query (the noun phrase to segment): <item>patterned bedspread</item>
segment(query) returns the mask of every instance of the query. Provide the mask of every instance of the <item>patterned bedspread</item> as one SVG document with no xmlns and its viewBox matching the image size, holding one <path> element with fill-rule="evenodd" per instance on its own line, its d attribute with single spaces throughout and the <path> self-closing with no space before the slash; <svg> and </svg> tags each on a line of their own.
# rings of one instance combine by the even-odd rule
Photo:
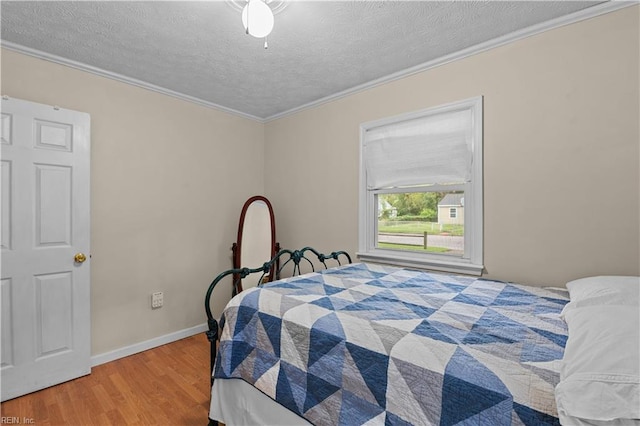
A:
<svg viewBox="0 0 640 426">
<path fill-rule="evenodd" d="M 567 329 L 559 314 L 569 298 L 566 292 L 452 275 L 442 275 L 370 264 L 358 263 L 272 283 L 240 293 L 226 306 L 221 323 L 223 327 L 214 377 L 243 379 L 282 405 L 317 425 L 403 424 L 535 425 L 558 424 L 553 388 L 558 382 L 558 367 L 566 341 Z"/>
</svg>

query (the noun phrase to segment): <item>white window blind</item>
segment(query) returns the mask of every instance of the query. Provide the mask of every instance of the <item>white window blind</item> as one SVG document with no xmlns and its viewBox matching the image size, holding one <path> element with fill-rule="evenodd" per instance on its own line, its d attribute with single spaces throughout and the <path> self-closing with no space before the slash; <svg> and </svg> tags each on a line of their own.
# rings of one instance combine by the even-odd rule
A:
<svg viewBox="0 0 640 426">
<path fill-rule="evenodd" d="M 463 183 L 470 182 L 473 155 L 471 134 L 472 124 L 472 112 L 468 109 L 449 112 L 404 121 L 369 129 L 364 132 L 363 152 L 367 186 L 368 190 L 418 185 Z"/>
</svg>

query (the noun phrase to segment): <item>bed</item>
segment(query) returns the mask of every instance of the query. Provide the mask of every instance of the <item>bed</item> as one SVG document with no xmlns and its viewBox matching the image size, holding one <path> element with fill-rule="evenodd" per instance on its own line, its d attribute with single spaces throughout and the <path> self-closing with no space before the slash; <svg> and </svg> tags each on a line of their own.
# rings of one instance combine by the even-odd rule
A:
<svg viewBox="0 0 640 426">
<path fill-rule="evenodd" d="M 229 424 L 317 425 L 406 424 L 542 425 L 565 424 L 599 424 L 573 421 L 571 412 L 558 413 L 555 389 L 562 380 L 564 352 L 568 337 L 568 328 L 563 316 L 572 310 L 568 290 L 534 287 L 463 276 L 432 273 L 366 263 L 350 263 L 277 280 L 240 293 L 229 302 L 214 329 L 219 342 L 217 350 L 212 352 L 212 395 L 209 418 Z M 563 410 L 572 409 L 566 399 L 562 401 Z"/>
</svg>

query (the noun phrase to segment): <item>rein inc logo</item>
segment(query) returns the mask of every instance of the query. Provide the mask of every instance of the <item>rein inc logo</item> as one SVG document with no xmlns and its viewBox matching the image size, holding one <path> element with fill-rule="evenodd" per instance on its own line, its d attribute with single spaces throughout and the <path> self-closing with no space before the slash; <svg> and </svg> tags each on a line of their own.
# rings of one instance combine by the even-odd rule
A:
<svg viewBox="0 0 640 426">
<path fill-rule="evenodd" d="M 3 417 L 0 417 L 0 424 L 19 424 L 34 425 L 36 424 L 34 419 L 29 417 L 6 416 L 1 416 Z"/>
</svg>

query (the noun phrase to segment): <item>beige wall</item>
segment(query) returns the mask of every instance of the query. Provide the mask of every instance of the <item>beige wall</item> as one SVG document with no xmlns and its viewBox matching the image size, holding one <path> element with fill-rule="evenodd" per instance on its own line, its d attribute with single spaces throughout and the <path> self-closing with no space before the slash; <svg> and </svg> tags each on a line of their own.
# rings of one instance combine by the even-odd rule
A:
<svg viewBox="0 0 640 426">
<path fill-rule="evenodd" d="M 568 280 L 592 274 L 640 274 L 639 212 L 639 6 L 635 6 L 547 32 L 310 109 L 266 124 L 265 190 L 275 206 L 280 242 L 285 246 L 313 245 L 325 250 L 346 249 L 355 254 L 358 240 L 358 189 L 359 127 L 361 123 L 480 95 L 484 96 L 484 260 L 487 277 L 540 285 L 562 285 Z M 610 205 L 621 205 L 614 219 L 608 214 Z M 563 210 L 549 206 L 571 206 Z"/>
<path fill-rule="evenodd" d="M 92 353 L 95 355 L 204 323 L 203 299 L 207 286 L 216 274 L 231 266 L 230 247 L 235 238 L 238 217 L 243 203 L 249 196 L 263 193 L 264 128 L 262 124 L 101 77 L 2 49 L 2 94 L 8 96 L 85 112 L 91 114 L 91 225 Z M 155 291 L 164 291 L 164 308 L 150 310 L 150 294 Z M 220 311 L 228 299 L 231 289 L 221 289 Z M 242 173 L 235 168 L 242 163 Z"/>
<path fill-rule="evenodd" d="M 242 203 L 251 195 L 266 193 L 274 205 L 279 241 L 286 247 L 314 246 L 322 250 L 346 249 L 353 254 L 357 251 L 359 123 L 480 95 L 484 95 L 485 167 L 485 261 L 487 276 L 534 284 L 563 284 L 566 280 L 592 274 L 639 274 L 639 69 L 638 7 L 633 7 L 536 36 L 283 118 L 265 125 L 59 65 L 2 49 L 2 94 L 90 113 L 92 121 L 92 351 L 95 355 L 204 323 L 203 294 L 213 276 L 230 265 L 230 251 Z M 164 291 L 165 307 L 151 311 L 150 293 Z M 221 289 L 215 311 L 219 312 L 230 296 L 230 289 Z M 613 221 L 607 213 L 609 204 L 625 203 Z M 550 210 L 548 206 L 570 204 L 570 209 Z M 242 173 L 235 170 L 242 159 Z"/>
</svg>

